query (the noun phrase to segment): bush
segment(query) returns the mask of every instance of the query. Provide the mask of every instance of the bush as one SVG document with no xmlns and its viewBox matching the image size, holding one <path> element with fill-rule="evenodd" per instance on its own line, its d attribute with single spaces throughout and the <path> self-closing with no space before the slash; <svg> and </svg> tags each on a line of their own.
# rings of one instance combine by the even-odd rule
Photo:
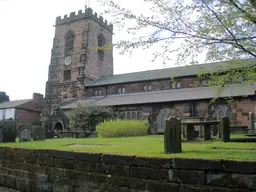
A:
<svg viewBox="0 0 256 192">
<path fill-rule="evenodd" d="M 117 137 L 122 137 L 139 136 L 143 136 L 147 135 L 148 125 L 146 121 L 132 120 L 109 120 L 111 121 L 106 121 L 100 124 L 96 127 L 96 132 L 98 137 L 106 138 Z"/>
<path fill-rule="evenodd" d="M 69 124 L 70 128 L 74 131 L 89 131 L 94 132 L 97 125 L 105 120 L 108 120 L 113 118 L 113 112 L 111 108 L 108 108 L 101 106 L 93 104 L 87 104 L 83 105 L 78 105 L 78 107 L 72 110 L 68 113 L 69 120 Z"/>
</svg>

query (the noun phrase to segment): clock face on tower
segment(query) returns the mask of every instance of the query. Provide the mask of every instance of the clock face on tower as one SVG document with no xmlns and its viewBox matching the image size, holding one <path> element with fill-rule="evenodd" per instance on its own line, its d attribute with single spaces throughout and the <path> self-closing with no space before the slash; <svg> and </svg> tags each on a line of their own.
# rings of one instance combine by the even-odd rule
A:
<svg viewBox="0 0 256 192">
<path fill-rule="evenodd" d="M 65 65 L 70 65 L 72 61 L 70 56 L 68 56 L 65 60 L 65 62 L 64 60 Z"/>
</svg>

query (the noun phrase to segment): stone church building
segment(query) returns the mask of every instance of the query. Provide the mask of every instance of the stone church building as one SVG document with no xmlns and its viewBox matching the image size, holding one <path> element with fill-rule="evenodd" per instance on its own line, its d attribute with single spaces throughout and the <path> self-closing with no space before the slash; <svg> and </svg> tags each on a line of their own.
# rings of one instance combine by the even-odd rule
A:
<svg viewBox="0 0 256 192">
<path fill-rule="evenodd" d="M 163 122 L 170 114 L 180 117 L 203 117 L 210 116 L 217 119 L 223 116 L 228 116 L 232 124 L 241 125 L 248 125 L 247 118 L 248 112 L 252 111 L 256 115 L 256 83 L 246 87 L 241 85 L 230 85 L 220 96 L 216 103 L 209 105 L 211 99 L 216 96 L 216 87 L 209 87 L 205 86 L 206 79 L 202 79 L 198 78 L 197 74 L 202 68 L 208 71 L 214 71 L 217 67 L 225 70 L 226 68 L 240 68 L 227 62 L 206 64 L 147 71 L 123 74 L 117 75 L 113 75 L 113 50 L 111 46 L 112 42 L 113 29 L 113 25 L 109 23 L 91 9 L 87 8 L 84 13 L 82 10 L 77 13 L 73 12 L 69 16 L 65 15 L 64 18 L 57 17 L 55 27 L 55 37 L 54 37 L 45 96 L 46 100 L 47 106 L 43 112 L 43 121 L 48 131 L 53 130 L 57 127 L 64 130 L 68 128 L 67 120 L 63 119 L 62 114 L 67 110 L 77 107 L 77 104 L 94 103 L 106 106 L 113 106 L 120 119 L 146 119 L 156 124 L 157 128 L 163 128 Z M 234 97 L 234 101 L 230 107 L 222 98 L 230 96 Z M 241 60 L 245 67 L 254 63 L 256 64 L 256 60 Z M 194 82 L 200 82 L 201 86 L 197 88 L 193 86 Z M 97 49 L 97 47 L 105 47 L 105 49 Z"/>
</svg>

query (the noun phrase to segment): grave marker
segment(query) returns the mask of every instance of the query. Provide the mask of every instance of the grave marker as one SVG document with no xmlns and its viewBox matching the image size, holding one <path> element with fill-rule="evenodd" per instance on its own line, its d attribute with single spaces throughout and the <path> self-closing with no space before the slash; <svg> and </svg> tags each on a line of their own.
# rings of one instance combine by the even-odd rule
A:
<svg viewBox="0 0 256 192">
<path fill-rule="evenodd" d="M 33 133 L 33 140 L 45 140 L 45 132 L 44 127 L 40 126 L 34 126 L 32 127 Z"/>
<path fill-rule="evenodd" d="M 227 117 L 223 117 L 221 120 L 220 124 L 221 132 L 221 134 L 222 132 L 221 137 L 224 142 L 229 142 L 230 140 L 230 125 L 229 118 Z"/>
<path fill-rule="evenodd" d="M 15 123 L 13 120 L 4 120 L 1 122 L 2 126 L 2 142 L 15 142 L 16 136 L 17 135 Z"/>
<path fill-rule="evenodd" d="M 249 112 L 248 115 L 248 135 L 255 135 L 256 133 L 256 131 L 254 123 L 254 117 L 253 112 Z"/>
<path fill-rule="evenodd" d="M 165 121 L 164 136 L 164 149 L 165 153 L 180 153 L 182 152 L 181 139 L 181 120 L 176 118 L 170 118 L 170 119 Z"/>
<path fill-rule="evenodd" d="M 31 133 L 31 127 L 28 125 L 23 124 L 19 124 L 17 128 L 18 129 L 18 133 L 19 141 L 21 142 L 30 141 L 32 140 Z"/>
</svg>

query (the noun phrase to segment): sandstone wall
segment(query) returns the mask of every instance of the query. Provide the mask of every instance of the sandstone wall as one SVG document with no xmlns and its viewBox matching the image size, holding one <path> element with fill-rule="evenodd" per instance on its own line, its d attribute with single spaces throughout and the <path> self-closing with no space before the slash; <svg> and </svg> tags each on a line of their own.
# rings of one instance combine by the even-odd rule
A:
<svg viewBox="0 0 256 192">
<path fill-rule="evenodd" d="M 31 191 L 35 192 L 46 191 L 59 191 L 64 192 L 68 191 L 105 192 L 131 191 L 136 192 L 155 192 L 176 191 L 183 192 L 187 191 L 200 192 L 216 191 L 229 192 L 247 192 L 256 191 L 256 162 L 192 159 L 187 159 L 175 158 L 171 159 L 155 158 L 147 158 L 131 156 L 123 156 L 94 153 L 84 153 L 49 150 L 35 150 L 16 148 L 0 147 L 0 185 L 23 191 Z"/>
</svg>

